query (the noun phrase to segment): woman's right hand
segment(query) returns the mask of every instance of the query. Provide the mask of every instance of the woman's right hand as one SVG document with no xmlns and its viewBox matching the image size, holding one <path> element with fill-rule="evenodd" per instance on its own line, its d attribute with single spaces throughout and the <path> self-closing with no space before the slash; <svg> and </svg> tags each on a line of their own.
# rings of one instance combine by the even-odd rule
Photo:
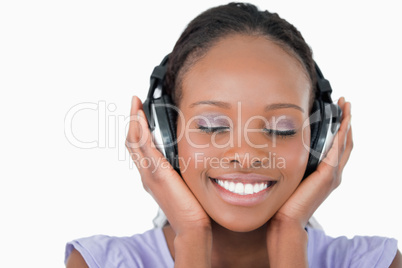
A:
<svg viewBox="0 0 402 268">
<path fill-rule="evenodd" d="M 191 267 L 207 267 L 201 263 L 207 264 L 210 259 L 210 253 L 212 245 L 211 220 L 184 181 L 153 143 L 152 138 L 144 112 L 142 109 L 142 103 L 138 97 L 134 96 L 132 100 L 129 129 L 126 141 L 126 146 L 131 156 L 139 171 L 144 188 L 155 200 L 159 205 L 165 214 L 175 234 L 174 244 L 175 266 L 182 262 L 183 266 L 191 264 Z M 201 245 L 205 245 L 205 252 L 197 257 L 196 251 L 200 252 Z M 200 258 L 206 258 L 204 261 Z M 201 243 L 204 239 L 205 243 Z M 196 263 L 200 262 L 200 266 Z"/>
</svg>

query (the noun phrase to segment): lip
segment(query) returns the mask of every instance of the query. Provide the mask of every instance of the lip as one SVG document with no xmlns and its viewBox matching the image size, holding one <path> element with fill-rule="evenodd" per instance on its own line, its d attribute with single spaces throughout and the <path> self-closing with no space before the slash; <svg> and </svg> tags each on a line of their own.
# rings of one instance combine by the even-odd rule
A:
<svg viewBox="0 0 402 268">
<path fill-rule="evenodd" d="M 277 180 L 267 176 L 251 173 L 246 174 L 240 173 L 234 173 L 232 174 L 226 174 L 214 177 L 209 177 L 210 181 L 214 187 L 213 187 L 218 195 L 226 202 L 233 205 L 240 206 L 244 206 L 248 207 L 257 205 L 263 202 L 267 197 L 273 188 L 276 184 Z M 229 180 L 234 182 L 251 183 L 258 183 L 270 181 L 274 182 L 272 185 L 261 191 L 256 193 L 246 195 L 242 195 L 231 192 L 222 187 L 214 181 L 214 179 L 223 180 Z"/>
</svg>

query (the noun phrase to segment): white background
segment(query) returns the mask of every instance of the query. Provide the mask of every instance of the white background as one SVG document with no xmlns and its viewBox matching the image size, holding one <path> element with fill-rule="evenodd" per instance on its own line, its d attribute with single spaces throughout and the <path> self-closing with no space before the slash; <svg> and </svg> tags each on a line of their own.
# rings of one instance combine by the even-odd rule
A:
<svg viewBox="0 0 402 268">
<path fill-rule="evenodd" d="M 0 172 L 0 267 L 63 267 L 65 242 L 73 239 L 100 233 L 121 236 L 142 232 L 152 227 L 152 219 L 156 214 L 157 206 L 149 195 L 143 190 L 138 173 L 131 165 L 124 148 L 125 128 L 132 95 L 138 95 L 144 100 L 148 87 L 150 71 L 173 47 L 175 41 L 188 22 L 203 10 L 227 1 L 82 1 L 2 1 L 0 5 L 0 149 L 1 153 Z M 319 209 L 316 215 L 328 234 L 333 236 L 376 235 L 394 237 L 402 241 L 401 192 L 401 139 L 402 125 L 400 117 L 401 75 L 401 48 L 400 27 L 402 23 L 398 1 L 340 1 L 328 3 L 321 1 L 253 1 L 258 7 L 278 13 L 298 28 L 313 49 L 316 60 L 333 87 L 335 99 L 344 96 L 352 102 L 354 150 L 345 171 L 342 184 Z M 84 149 L 74 146 L 65 135 L 65 119 L 71 109 L 82 103 L 99 109 L 88 109 L 75 114 L 72 123 L 73 135 L 82 141 L 99 141 L 96 148 Z"/>
</svg>

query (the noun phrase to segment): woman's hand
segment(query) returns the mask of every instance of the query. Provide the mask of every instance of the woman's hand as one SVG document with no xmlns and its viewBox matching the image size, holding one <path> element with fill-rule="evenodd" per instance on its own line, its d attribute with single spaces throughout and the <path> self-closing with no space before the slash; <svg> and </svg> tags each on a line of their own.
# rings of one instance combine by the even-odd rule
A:
<svg viewBox="0 0 402 268">
<path fill-rule="evenodd" d="M 338 104 L 343 112 L 341 126 L 327 155 L 319 165 L 316 171 L 306 178 L 302 182 L 291 196 L 268 223 L 267 237 L 268 249 L 270 257 L 275 255 L 275 259 L 281 260 L 280 256 L 283 252 L 284 257 L 290 262 L 285 264 L 281 263 L 281 267 L 302 267 L 306 264 L 307 236 L 304 229 L 313 214 L 334 189 L 340 185 L 342 177 L 342 172 L 349 158 L 353 145 L 351 126 L 351 104 L 343 98 L 339 98 Z M 288 258 L 290 253 L 293 258 Z M 305 250 L 300 250 L 302 246 Z"/>
<path fill-rule="evenodd" d="M 209 263 L 212 245 L 212 236 L 210 219 L 197 200 L 180 176 L 173 168 L 164 156 L 156 148 L 152 140 L 152 136 L 149 130 L 146 118 L 142 108 L 142 102 L 134 95 L 132 102 L 129 130 L 126 141 L 126 146 L 129 151 L 131 156 L 139 171 L 144 188 L 155 200 L 159 205 L 165 214 L 175 234 L 174 247 L 175 263 L 176 267 L 183 265 L 183 267 L 207 267 L 205 264 Z M 204 250 L 202 250 L 204 244 Z"/>
<path fill-rule="evenodd" d="M 292 195 L 276 214 L 274 218 L 281 221 L 286 220 L 297 221 L 304 227 L 310 218 L 317 209 L 329 195 L 332 191 L 340 185 L 342 177 L 342 172 L 349 158 L 353 146 L 352 133 L 350 125 L 351 121 L 351 104 L 342 97 L 339 99 L 338 104 L 343 111 L 341 126 L 327 155 L 318 166 L 316 171 L 306 178 L 298 187 Z"/>
</svg>

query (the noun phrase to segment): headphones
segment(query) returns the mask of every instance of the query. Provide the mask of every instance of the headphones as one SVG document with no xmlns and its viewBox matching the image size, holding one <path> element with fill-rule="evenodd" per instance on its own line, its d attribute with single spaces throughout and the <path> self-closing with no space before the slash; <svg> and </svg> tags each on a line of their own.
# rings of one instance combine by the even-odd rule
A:
<svg viewBox="0 0 402 268">
<path fill-rule="evenodd" d="M 163 89 L 163 83 L 167 68 L 168 54 L 162 61 L 160 65 L 156 66 L 153 71 L 150 78 L 150 87 L 148 93 L 147 98 L 143 104 L 143 109 L 147 118 L 148 124 L 156 146 L 164 155 L 176 171 L 180 174 L 176 135 L 176 120 L 178 112 L 178 108 L 174 106 L 170 97 Z M 326 155 L 332 144 L 334 137 L 340 126 L 342 112 L 339 106 L 333 103 L 331 97 L 332 89 L 329 82 L 323 75 L 317 64 L 315 62 L 315 68 L 317 76 L 317 90 L 310 117 L 303 127 L 310 125 L 311 131 L 311 135 L 310 146 L 306 145 L 304 147 L 310 151 L 307 167 L 303 179 L 315 171 L 318 165 Z"/>
</svg>

